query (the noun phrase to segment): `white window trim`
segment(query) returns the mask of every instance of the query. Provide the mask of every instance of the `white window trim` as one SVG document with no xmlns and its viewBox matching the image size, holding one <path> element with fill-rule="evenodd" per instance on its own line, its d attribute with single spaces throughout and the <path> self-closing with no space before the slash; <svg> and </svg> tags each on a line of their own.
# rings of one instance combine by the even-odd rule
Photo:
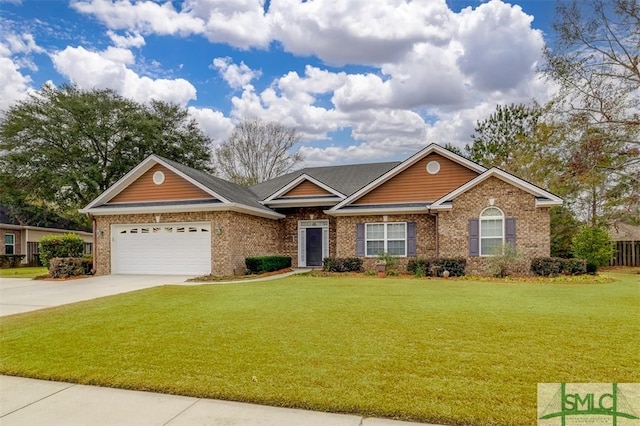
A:
<svg viewBox="0 0 640 426">
<path fill-rule="evenodd" d="M 367 246 L 369 241 L 382 241 L 379 239 L 368 239 L 368 225 L 384 225 L 384 235 L 382 240 L 384 244 L 384 253 L 388 253 L 388 243 L 389 241 L 387 231 L 388 225 L 404 224 L 404 255 L 391 255 L 395 257 L 402 258 L 407 257 L 407 249 L 408 251 L 407 242 L 407 222 L 373 222 L 369 223 L 365 223 L 365 235 L 364 239 L 365 249 L 365 257 L 372 258 L 377 257 L 379 253 L 373 254 L 368 254 Z M 391 239 L 391 241 L 401 241 L 398 239 Z"/>
<path fill-rule="evenodd" d="M 499 208 L 495 206 L 490 206 L 482 210 L 479 217 L 479 238 L 478 242 L 479 246 L 478 249 L 480 257 L 494 257 L 495 255 L 482 252 L 482 242 L 483 238 L 492 239 L 496 239 L 499 237 L 483 237 L 482 232 L 482 224 L 483 220 L 491 220 L 502 219 L 502 225 L 501 246 L 503 247 L 505 243 L 505 238 L 506 228 L 505 230 L 506 221 L 504 212 Z M 483 216 L 483 213 L 489 209 L 496 209 L 501 212 L 501 216 Z"/>
<path fill-rule="evenodd" d="M 13 253 L 11 254 L 15 255 L 17 254 L 15 249 L 16 247 L 16 237 L 15 233 L 5 233 L 4 249 L 4 253 L 7 254 L 6 251 L 7 246 L 12 246 L 13 250 L 12 249 Z M 11 244 L 7 244 L 6 241 L 6 236 L 12 236 L 13 238 L 13 243 Z"/>
</svg>

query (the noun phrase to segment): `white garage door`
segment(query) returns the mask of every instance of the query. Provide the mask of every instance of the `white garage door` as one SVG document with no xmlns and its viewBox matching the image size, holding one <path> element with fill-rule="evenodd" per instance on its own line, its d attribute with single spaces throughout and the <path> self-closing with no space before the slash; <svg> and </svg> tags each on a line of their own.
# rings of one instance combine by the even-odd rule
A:
<svg viewBox="0 0 640 426">
<path fill-rule="evenodd" d="M 111 247 L 112 273 L 117 274 L 162 274 L 185 275 L 203 275 L 211 273 L 211 223 L 177 223 L 173 224 L 112 225 L 112 243 Z"/>
</svg>

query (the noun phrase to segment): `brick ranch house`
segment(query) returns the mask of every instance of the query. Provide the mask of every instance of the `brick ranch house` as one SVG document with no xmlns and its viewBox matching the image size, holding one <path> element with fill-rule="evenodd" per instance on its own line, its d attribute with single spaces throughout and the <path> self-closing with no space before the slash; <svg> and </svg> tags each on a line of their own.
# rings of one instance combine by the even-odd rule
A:
<svg viewBox="0 0 640 426">
<path fill-rule="evenodd" d="M 291 256 L 294 267 L 321 267 L 325 257 L 363 257 L 366 268 L 372 268 L 378 253 L 382 251 L 398 256 L 404 268 L 411 257 L 466 257 L 468 272 L 481 273 L 493 247 L 510 241 L 522 248 L 528 257 L 550 256 L 550 207 L 562 204 L 561 198 L 498 168 L 487 169 L 435 144 L 431 144 L 403 162 L 398 162 L 307 168 L 246 188 L 152 154 L 82 210 L 94 219 L 96 274 L 157 274 L 226 275 L 243 273 L 245 257 L 276 254 Z"/>
</svg>

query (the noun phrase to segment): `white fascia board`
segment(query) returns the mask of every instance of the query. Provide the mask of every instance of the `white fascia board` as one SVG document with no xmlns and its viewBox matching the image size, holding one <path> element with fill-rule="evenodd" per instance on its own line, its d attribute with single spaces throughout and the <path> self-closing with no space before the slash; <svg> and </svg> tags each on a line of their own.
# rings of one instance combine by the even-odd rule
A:
<svg viewBox="0 0 640 426">
<path fill-rule="evenodd" d="M 176 169 L 172 166 L 163 161 L 158 157 L 152 154 L 140 163 L 86 206 L 81 212 L 106 203 L 113 198 L 155 165 L 160 164 L 194 185 L 201 189 L 213 197 L 218 199 L 226 203 L 230 202 L 215 192 Z"/>
<path fill-rule="evenodd" d="M 408 159 L 404 161 L 386 173 L 359 190 L 331 209 L 332 211 L 336 211 L 342 207 L 351 203 L 397 175 L 425 157 L 432 153 L 436 153 L 468 168 L 476 172 L 481 173 L 486 172 L 486 168 L 454 153 L 434 143 L 432 143 Z"/>
<path fill-rule="evenodd" d="M 22 230 L 29 230 L 45 232 L 71 233 L 73 233 L 80 235 L 89 236 L 94 235 L 90 232 L 75 230 L 66 229 L 41 227 L 25 225 L 14 225 L 1 223 L 0 226 L 1 229 Z"/>
<path fill-rule="evenodd" d="M 436 210 L 443 208 L 442 204 L 453 199 L 491 177 L 495 177 L 508 183 L 533 195 L 548 198 L 549 202 L 540 202 L 543 203 L 554 203 L 549 205 L 562 205 L 562 199 L 547 191 L 506 172 L 500 169 L 493 167 L 480 175 L 437 200 L 432 204 L 431 209 Z M 535 205 L 538 206 L 538 200 Z"/>
<path fill-rule="evenodd" d="M 535 203 L 535 207 L 547 207 L 558 206 L 563 204 L 562 200 L 559 201 L 555 200 L 536 200 Z"/>
<path fill-rule="evenodd" d="M 336 204 L 341 200 L 337 200 L 334 198 L 319 198 L 297 199 L 294 198 L 290 199 L 280 199 L 269 201 L 265 201 L 261 203 L 268 206 L 281 207 L 308 207 L 327 206 L 331 206 Z"/>
<path fill-rule="evenodd" d="M 309 181 L 323 189 L 337 196 L 341 199 L 347 198 L 345 197 L 347 196 L 343 194 L 329 186 L 306 174 L 302 174 L 296 178 L 280 189 L 268 197 L 263 201 L 263 204 L 267 204 L 290 191 L 305 180 Z"/>
<path fill-rule="evenodd" d="M 367 208 L 344 210 L 325 210 L 324 213 L 331 216 L 352 216 L 375 215 L 384 215 L 420 213 L 428 213 L 429 209 L 427 205 L 420 207 L 395 207 L 383 208 L 379 207 L 375 208 Z"/>
<path fill-rule="evenodd" d="M 236 203 L 218 203 L 214 205 L 190 204 L 157 206 L 140 206 L 104 208 L 84 209 L 80 210 L 81 213 L 87 213 L 96 216 L 103 216 L 121 214 L 144 214 L 167 213 L 195 212 L 212 211 L 233 211 L 273 219 L 283 219 L 285 216 L 276 212 L 273 212 Z"/>
</svg>

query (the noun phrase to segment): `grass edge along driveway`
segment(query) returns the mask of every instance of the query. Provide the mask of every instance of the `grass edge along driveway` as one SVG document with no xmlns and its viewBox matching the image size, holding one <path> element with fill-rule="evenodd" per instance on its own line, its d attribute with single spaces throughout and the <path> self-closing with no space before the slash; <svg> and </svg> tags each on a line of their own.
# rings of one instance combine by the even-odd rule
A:
<svg viewBox="0 0 640 426">
<path fill-rule="evenodd" d="M 0 319 L 0 373 L 4 374 L 292 407 L 449 424 L 500 425 L 536 424 L 537 382 L 639 382 L 640 347 L 639 342 L 640 285 L 637 274 L 611 273 L 616 282 L 542 283 L 400 279 L 379 279 L 368 277 L 319 277 L 295 276 L 276 281 L 238 285 L 166 286 Z"/>
</svg>

